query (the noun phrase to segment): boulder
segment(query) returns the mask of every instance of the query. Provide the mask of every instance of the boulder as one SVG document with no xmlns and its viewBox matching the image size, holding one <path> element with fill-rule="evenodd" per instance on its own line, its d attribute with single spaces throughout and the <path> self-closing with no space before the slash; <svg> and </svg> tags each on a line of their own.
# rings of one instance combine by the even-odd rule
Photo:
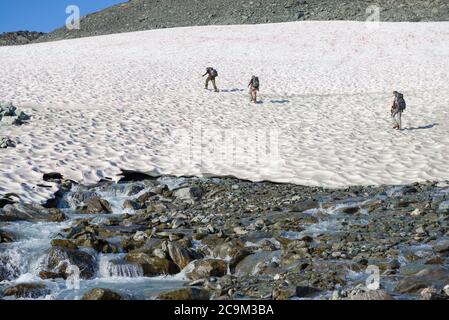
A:
<svg viewBox="0 0 449 320">
<path fill-rule="evenodd" d="M 58 247 L 70 249 L 78 249 L 77 245 L 72 242 L 72 241 L 65 239 L 54 239 L 49 243 L 54 247 Z"/>
<path fill-rule="evenodd" d="M 39 273 L 39 277 L 42 279 L 46 280 L 47 279 L 58 279 L 62 278 L 63 279 L 67 279 L 67 277 L 65 273 L 61 273 L 46 271 L 40 271 Z"/>
<path fill-rule="evenodd" d="M 93 197 L 86 200 L 83 205 L 79 206 L 76 211 L 79 213 L 84 214 L 108 214 L 112 213 L 112 210 L 110 205 L 108 201 L 100 198 L 98 197 Z"/>
<path fill-rule="evenodd" d="M 319 207 L 319 202 L 318 202 L 315 200 L 304 200 L 306 201 L 291 203 L 288 207 L 288 211 L 293 212 L 302 212 Z"/>
<path fill-rule="evenodd" d="M 301 298 L 314 296 L 322 291 L 320 289 L 308 286 L 297 286 L 296 289 L 296 296 Z"/>
<path fill-rule="evenodd" d="M 395 289 L 395 291 L 401 294 L 419 294 L 423 288 L 435 287 L 438 289 L 442 289 L 442 285 L 449 279 L 449 271 L 443 267 L 437 266 L 430 266 L 421 270 L 415 274 L 406 277 L 400 280 Z"/>
<path fill-rule="evenodd" d="M 178 267 L 170 260 L 157 257 L 153 257 L 147 254 L 138 252 L 136 253 L 129 253 L 125 256 L 125 260 L 129 262 L 135 263 L 141 266 L 145 277 L 152 277 L 162 275 L 171 275 L 176 274 L 180 271 Z"/>
<path fill-rule="evenodd" d="M 251 253 L 245 246 L 243 242 L 237 239 L 233 239 L 229 241 L 216 246 L 213 251 L 214 256 L 223 259 L 229 259 L 229 264 L 232 269 L 242 260 Z"/>
<path fill-rule="evenodd" d="M 128 199 L 124 201 L 122 207 L 124 208 L 122 209 L 127 209 L 136 210 L 141 209 L 141 205 L 137 202 L 133 200 Z"/>
<path fill-rule="evenodd" d="M 16 142 L 11 139 L 12 138 L 6 137 L 2 137 L 4 138 L 0 138 L 0 149 L 5 149 L 11 147 L 13 148 L 16 147 Z"/>
<path fill-rule="evenodd" d="M 50 294 L 50 290 L 43 284 L 39 283 L 23 283 L 12 286 L 8 287 L 3 291 L 3 296 L 10 297 L 30 299 L 34 299 L 45 296 Z"/>
<path fill-rule="evenodd" d="M 440 253 L 444 253 L 449 251 L 449 242 L 448 240 L 444 240 L 437 243 L 433 248 L 435 252 Z"/>
<path fill-rule="evenodd" d="M 178 266 L 180 270 L 184 269 L 193 259 L 191 255 L 188 250 L 175 242 L 168 242 L 167 247 L 169 255 L 172 261 Z"/>
<path fill-rule="evenodd" d="M 190 269 L 186 273 L 186 277 L 190 280 L 197 280 L 210 277 L 221 277 L 227 274 L 227 267 L 226 263 L 222 260 L 218 259 L 200 259 L 202 260 L 197 260 L 193 262 L 189 265 Z"/>
<path fill-rule="evenodd" d="M 72 266 L 76 266 L 80 272 L 80 278 L 85 279 L 91 279 L 95 274 L 96 262 L 93 256 L 83 251 L 62 247 L 55 246 L 49 249 L 44 257 L 43 270 L 63 275 L 65 277 L 72 275 Z"/>
<path fill-rule="evenodd" d="M 281 260 L 282 264 L 286 266 L 291 264 L 299 260 L 304 259 L 308 259 L 311 257 L 309 247 L 309 240 L 291 240 L 284 238 L 278 237 L 276 238 L 280 243 L 282 252 L 281 256 Z"/>
<path fill-rule="evenodd" d="M 243 276 L 259 274 L 267 271 L 262 267 L 271 265 L 274 259 L 278 257 L 278 253 L 271 251 L 258 251 L 246 257 L 236 265 L 235 270 L 235 274 L 239 276 Z M 277 268 L 272 264 L 273 269 Z"/>
<path fill-rule="evenodd" d="M 14 237 L 11 233 L 4 231 L 0 229 L 0 243 L 9 243 L 14 241 Z"/>
<path fill-rule="evenodd" d="M 93 288 L 87 292 L 83 295 L 82 300 L 91 300 L 98 301 L 102 300 L 107 301 L 115 301 L 122 300 L 122 298 L 120 295 L 113 291 L 108 289 L 98 288 Z"/>
<path fill-rule="evenodd" d="M 360 208 L 358 207 L 348 207 L 341 209 L 341 212 L 347 214 L 355 214 L 359 212 Z"/>
<path fill-rule="evenodd" d="M 76 244 L 80 246 L 92 248 L 98 252 L 103 253 L 118 253 L 118 248 L 114 245 L 111 244 L 107 241 L 103 239 L 93 236 L 89 236 L 87 239 L 79 238 L 76 240 Z"/>
<path fill-rule="evenodd" d="M 178 189 L 173 192 L 173 196 L 176 198 L 188 203 L 192 204 L 197 201 L 200 200 L 203 194 L 203 190 L 199 187 L 184 187 Z"/>
<path fill-rule="evenodd" d="M 180 289 L 174 290 L 172 291 L 164 292 L 158 295 L 158 299 L 161 300 L 208 300 L 210 299 L 210 295 L 209 291 L 206 290 L 201 288 L 182 288 Z"/>
<path fill-rule="evenodd" d="M 17 203 L 5 205 L 0 211 L 0 221 L 18 221 L 41 222 L 61 222 L 66 220 L 66 216 L 58 209 L 54 208 L 46 208 L 42 206 L 35 204 L 22 204 Z"/>
</svg>

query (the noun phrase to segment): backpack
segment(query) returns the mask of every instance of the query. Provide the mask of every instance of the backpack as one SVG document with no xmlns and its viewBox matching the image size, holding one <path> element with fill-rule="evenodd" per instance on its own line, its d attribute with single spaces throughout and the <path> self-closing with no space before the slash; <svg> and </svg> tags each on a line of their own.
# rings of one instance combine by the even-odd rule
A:
<svg viewBox="0 0 449 320">
<path fill-rule="evenodd" d="M 210 76 L 214 77 L 218 77 L 218 73 L 217 70 L 213 69 L 212 68 L 210 75 Z"/>
<path fill-rule="evenodd" d="M 259 79 L 258 77 L 254 77 L 252 82 L 252 86 L 257 89 L 259 89 L 260 83 L 259 84 Z"/>
<path fill-rule="evenodd" d="M 404 99 L 403 94 L 399 93 L 398 93 L 395 99 L 395 102 L 396 106 L 400 112 L 401 112 L 405 111 L 406 107 L 406 103 Z"/>
</svg>

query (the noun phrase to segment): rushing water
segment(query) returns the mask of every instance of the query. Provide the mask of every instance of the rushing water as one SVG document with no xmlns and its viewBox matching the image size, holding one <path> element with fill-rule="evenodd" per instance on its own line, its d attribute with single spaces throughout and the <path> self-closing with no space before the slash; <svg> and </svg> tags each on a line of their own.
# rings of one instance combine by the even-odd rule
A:
<svg viewBox="0 0 449 320">
<path fill-rule="evenodd" d="M 58 206 L 69 219 L 61 223 L 43 222 L 34 223 L 21 221 L 2 224 L 1 229 L 15 235 L 15 242 L 0 244 L 0 272 L 7 275 L 7 279 L 0 283 L 0 290 L 9 286 L 22 283 L 44 283 L 50 292 L 39 299 L 80 299 L 84 293 L 93 288 L 108 288 L 129 299 L 154 299 L 161 292 L 182 287 L 186 282 L 185 273 L 191 264 L 175 276 L 144 277 L 142 266 L 124 261 L 125 253 L 107 254 L 98 253 L 89 248 L 80 248 L 95 257 L 97 267 L 95 276 L 89 280 L 80 280 L 78 288 L 73 288 L 64 280 L 42 280 L 39 276 L 50 242 L 66 229 L 73 225 L 76 219 L 90 218 L 90 224 L 97 225 L 107 224 L 112 219 L 121 215 L 134 213 L 132 209 L 122 210 L 124 201 L 135 199 L 151 189 L 154 185 L 148 185 L 144 182 L 100 185 L 94 188 L 86 188 L 82 186 L 75 186 L 61 198 Z M 369 201 L 398 197 L 403 187 L 399 186 L 389 189 L 383 194 L 379 194 L 368 200 L 364 200 L 356 197 L 334 202 L 324 201 L 316 208 L 304 211 L 303 214 L 312 216 L 317 219 L 312 223 L 305 223 L 303 230 L 283 230 L 278 234 L 285 239 L 298 240 L 305 236 L 334 235 L 344 231 L 343 225 L 367 225 L 371 217 L 363 206 Z M 247 247 L 258 247 L 257 242 L 269 240 L 275 247 L 274 251 L 257 251 L 240 263 L 236 276 L 257 275 L 266 265 L 278 263 L 281 255 L 280 243 L 272 236 L 245 242 Z M 88 196 L 97 195 L 111 204 L 112 213 L 107 215 L 78 215 L 75 210 Z M 421 267 L 410 264 L 406 257 L 410 252 L 419 257 L 426 257 L 432 254 L 432 246 L 428 244 L 398 246 L 398 261 L 404 270 Z M 364 270 L 352 269 L 350 260 L 326 260 L 327 265 L 347 265 L 346 279 L 351 285 L 364 283 L 369 275 Z M 171 189 L 182 186 L 186 183 L 185 179 L 178 179 L 166 177 L 159 180 Z M 212 256 L 212 251 L 200 241 L 192 240 L 192 248 Z M 344 210 L 362 206 L 358 215 L 347 215 Z M 449 192 L 449 188 L 444 188 L 435 192 L 432 197 L 446 196 Z M 119 236 L 105 238 L 110 244 L 119 244 L 123 238 Z M 389 291 L 393 289 L 394 283 L 386 278 L 383 287 Z M 327 298 L 332 293 L 324 292 L 321 297 Z M 135 191 L 129 195 L 131 187 Z"/>
<path fill-rule="evenodd" d="M 41 299 L 80 299 L 84 293 L 93 288 L 99 287 L 111 289 L 126 297 L 136 299 L 154 299 L 160 292 L 181 287 L 186 283 L 182 272 L 175 276 L 163 276 L 151 278 L 143 277 L 143 271 L 141 267 L 135 264 L 127 263 L 123 261 L 124 254 L 99 254 L 90 249 L 85 249 L 96 258 L 98 266 L 95 278 L 88 280 L 80 280 L 78 289 L 73 288 L 64 280 L 42 280 L 38 275 L 41 270 L 41 264 L 46 252 L 50 247 L 51 240 L 57 237 L 62 230 L 71 226 L 75 219 L 79 219 L 80 215 L 73 211 L 79 203 L 72 197 L 74 192 L 69 192 L 62 199 L 59 206 L 69 219 L 60 223 L 41 222 L 37 223 L 27 222 L 15 222 L 7 223 L 2 226 L 3 230 L 14 234 L 16 242 L 0 244 L 0 260 L 5 261 L 4 267 L 10 278 L 0 283 L 0 289 L 22 283 L 44 283 L 52 292 L 46 296 L 42 296 Z M 149 189 L 142 186 L 142 191 L 131 197 L 126 196 L 126 184 L 116 184 L 106 190 L 100 187 L 96 189 L 95 193 L 110 203 L 113 211 L 111 215 L 84 215 L 80 218 L 93 218 L 92 224 L 102 224 L 115 216 L 129 212 L 122 209 L 123 200 L 137 197 Z M 119 242 L 120 239 L 108 238 L 109 243 Z"/>
</svg>

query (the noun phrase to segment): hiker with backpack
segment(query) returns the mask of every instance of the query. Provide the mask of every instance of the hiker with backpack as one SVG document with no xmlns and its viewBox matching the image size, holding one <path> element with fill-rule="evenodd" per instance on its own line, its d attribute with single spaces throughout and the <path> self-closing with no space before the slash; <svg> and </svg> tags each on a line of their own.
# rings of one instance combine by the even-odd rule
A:
<svg viewBox="0 0 449 320">
<path fill-rule="evenodd" d="M 402 128 L 402 113 L 405 111 L 406 107 L 406 103 L 404 99 L 403 94 L 396 91 L 393 92 L 394 98 L 394 100 L 392 104 L 391 111 L 391 116 L 394 124 L 393 129 L 401 130 Z"/>
<path fill-rule="evenodd" d="M 253 75 L 248 85 L 249 88 L 250 102 L 252 102 L 256 103 L 257 101 L 257 93 L 259 90 L 260 84 L 259 79 L 258 77 Z"/>
<path fill-rule="evenodd" d="M 207 69 L 206 67 L 206 72 L 203 76 L 203 77 L 207 75 L 209 75 L 208 76 L 205 83 L 205 88 L 207 91 L 209 83 L 210 82 L 211 82 L 214 88 L 214 92 L 218 92 L 218 90 L 216 84 L 215 78 L 218 77 L 218 73 L 217 70 L 212 67 L 208 67 Z"/>
</svg>

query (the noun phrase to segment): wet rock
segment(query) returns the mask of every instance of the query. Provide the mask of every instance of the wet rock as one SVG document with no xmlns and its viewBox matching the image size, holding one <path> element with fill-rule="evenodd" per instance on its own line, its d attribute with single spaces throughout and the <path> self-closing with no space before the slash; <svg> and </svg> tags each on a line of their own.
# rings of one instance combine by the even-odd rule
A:
<svg viewBox="0 0 449 320">
<path fill-rule="evenodd" d="M 80 246 L 92 248 L 98 252 L 103 253 L 118 253 L 119 250 L 116 246 L 112 245 L 107 241 L 103 239 L 95 237 L 90 237 L 87 239 L 78 239 L 76 240 L 76 244 Z"/>
<path fill-rule="evenodd" d="M 54 247 L 59 247 L 69 249 L 78 249 L 77 245 L 72 242 L 72 241 L 65 239 L 54 239 L 52 240 L 51 241 L 51 245 Z"/>
<path fill-rule="evenodd" d="M 229 267 L 233 268 L 242 260 L 251 253 L 246 247 L 245 249 L 245 244 L 241 241 L 237 239 L 233 239 L 229 241 L 216 246 L 213 251 L 214 256 L 223 259 L 229 260 Z"/>
<path fill-rule="evenodd" d="M 39 205 L 35 204 L 22 204 L 16 203 L 7 205 L 0 209 L 0 221 L 18 221 L 41 222 L 43 221 L 48 222 L 61 222 L 66 220 L 66 216 L 58 209 L 50 208 L 45 208 Z"/>
<path fill-rule="evenodd" d="M 196 288 L 182 288 L 175 290 L 161 293 L 158 297 L 159 300 L 209 300 L 210 298 L 210 292 L 204 289 Z"/>
<path fill-rule="evenodd" d="M 11 233 L 4 231 L 0 229 L 0 243 L 9 243 L 14 241 L 14 237 Z"/>
<path fill-rule="evenodd" d="M 276 274 L 278 267 L 276 260 L 278 260 L 279 252 L 269 251 L 258 251 L 246 257 L 236 265 L 235 270 L 235 274 L 241 276 L 255 274 Z"/>
<path fill-rule="evenodd" d="M 396 286 L 395 291 L 402 294 L 418 294 L 423 289 L 431 287 L 434 287 L 438 289 L 442 289 L 443 284 L 449 279 L 449 272 L 447 269 L 437 266 L 427 266 L 427 267 L 418 272 L 412 276 L 408 276 L 400 280 Z"/>
<path fill-rule="evenodd" d="M 341 209 L 342 213 L 348 214 L 352 215 L 350 214 L 355 214 L 359 212 L 360 208 L 358 207 L 347 207 L 345 208 Z"/>
<path fill-rule="evenodd" d="M 76 211 L 79 213 L 84 214 L 108 214 L 112 213 L 112 210 L 110 205 L 108 201 L 100 198 L 98 197 L 92 197 L 85 201 L 83 205 L 78 207 Z"/>
<path fill-rule="evenodd" d="M 129 253 L 125 256 L 125 260 L 129 262 L 135 263 L 141 266 L 144 274 L 144 276 L 151 277 L 162 275 L 171 275 L 176 274 L 180 271 L 178 267 L 170 260 L 157 257 L 153 257 L 147 254 L 143 253 Z"/>
<path fill-rule="evenodd" d="M 139 205 L 141 207 L 145 207 L 147 202 L 148 201 L 157 194 L 151 191 L 147 191 L 142 194 L 136 199 L 135 200 Z"/>
<path fill-rule="evenodd" d="M 141 192 L 141 191 L 145 189 L 145 188 L 143 185 L 139 184 L 130 183 L 132 184 L 127 184 L 125 191 L 126 195 L 129 196 L 134 196 Z"/>
<path fill-rule="evenodd" d="M 137 202 L 136 201 L 127 199 L 127 200 L 124 201 L 123 205 L 123 209 L 127 209 L 136 210 L 141 209 L 141 205 Z"/>
<path fill-rule="evenodd" d="M 171 259 L 179 268 L 181 270 L 183 269 L 193 260 L 192 256 L 189 251 L 178 244 L 173 242 L 169 242 L 167 245 L 168 252 Z"/>
<path fill-rule="evenodd" d="M 105 301 L 113 301 L 122 300 L 122 297 L 117 293 L 111 290 L 102 288 L 93 288 L 87 292 L 83 295 L 82 300 L 86 300 Z"/>
<path fill-rule="evenodd" d="M 29 299 L 34 299 L 46 296 L 46 295 L 50 294 L 50 290 L 43 284 L 39 283 L 23 283 L 12 286 L 8 287 L 3 291 L 3 296 L 10 297 Z"/>
<path fill-rule="evenodd" d="M 47 271 L 59 274 L 63 274 L 66 278 L 71 275 L 75 274 L 79 271 L 80 278 L 85 279 L 89 279 L 94 276 L 96 267 L 96 262 L 93 256 L 85 252 L 78 250 L 70 249 L 62 247 L 53 247 L 48 250 L 43 261 L 43 271 Z"/>
<path fill-rule="evenodd" d="M 203 259 L 201 260 L 197 260 L 193 262 L 188 266 L 192 267 L 186 273 L 186 277 L 190 280 L 197 280 L 210 277 L 220 277 L 224 276 L 227 272 L 227 267 L 226 263 L 222 260 L 218 259 Z"/>
<path fill-rule="evenodd" d="M 161 248 L 162 240 L 157 238 L 152 237 L 154 238 L 149 238 L 144 241 L 141 241 L 137 242 L 132 239 L 128 238 L 126 238 L 121 242 L 121 246 L 122 246 L 124 251 L 127 252 L 140 252 L 148 254 L 151 254 L 155 249 L 159 249 Z"/>
<path fill-rule="evenodd" d="M 449 241 L 447 240 L 443 241 L 441 241 L 434 246 L 434 251 L 438 253 L 444 253 L 449 251 Z"/>
<path fill-rule="evenodd" d="M 40 271 L 39 273 L 39 277 L 42 279 L 46 280 L 47 279 L 58 279 L 62 278 L 63 279 L 67 279 L 67 277 L 65 273 L 59 273 L 47 271 Z"/>
<path fill-rule="evenodd" d="M 434 255 L 425 259 L 424 264 L 431 265 L 439 265 L 444 263 L 444 261 L 442 257 L 437 255 Z"/>
</svg>

